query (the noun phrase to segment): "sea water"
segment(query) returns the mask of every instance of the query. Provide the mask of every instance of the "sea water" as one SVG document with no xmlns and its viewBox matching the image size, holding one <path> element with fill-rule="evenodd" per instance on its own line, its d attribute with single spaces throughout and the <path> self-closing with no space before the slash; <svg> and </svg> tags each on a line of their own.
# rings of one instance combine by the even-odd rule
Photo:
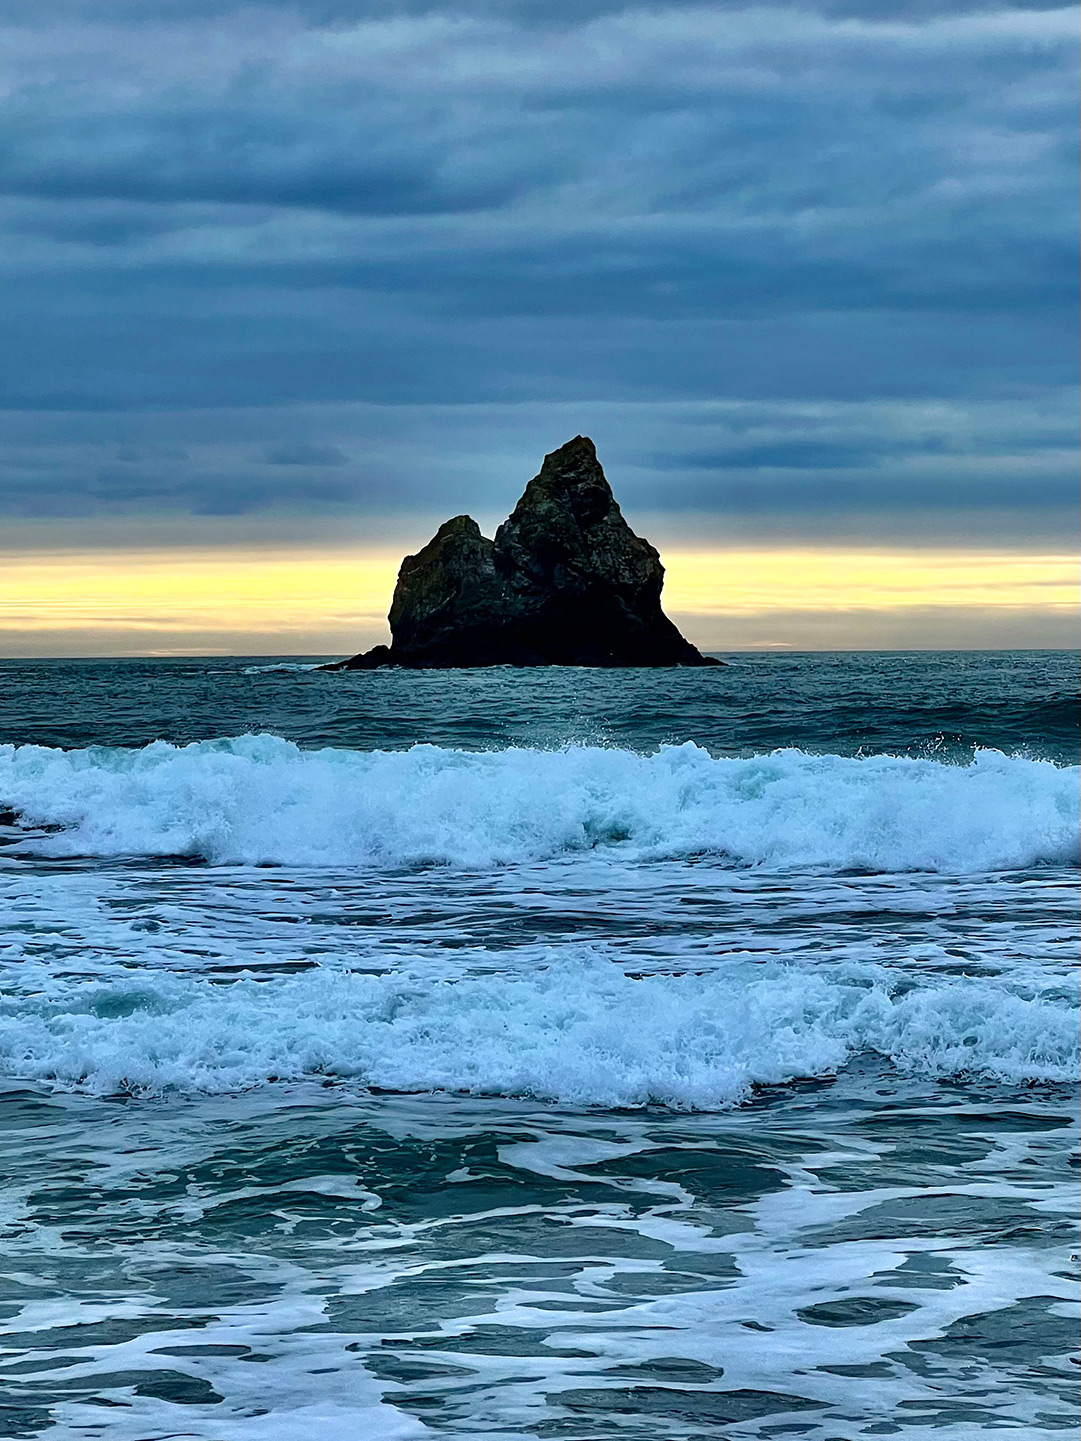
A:
<svg viewBox="0 0 1081 1441">
<path fill-rule="evenodd" d="M 426 1437 L 646 1441 L 707 1438 L 1053 1435 L 1076 1425 L 1076 889 L 1078 854 L 1076 654 L 729 655 L 726 668 L 679 671 L 516 670 L 326 674 L 301 661 L 8 662 L 0 666 L 0 1316 L 4 1325 L 0 1435 L 74 1441 L 372 1441 Z"/>
</svg>

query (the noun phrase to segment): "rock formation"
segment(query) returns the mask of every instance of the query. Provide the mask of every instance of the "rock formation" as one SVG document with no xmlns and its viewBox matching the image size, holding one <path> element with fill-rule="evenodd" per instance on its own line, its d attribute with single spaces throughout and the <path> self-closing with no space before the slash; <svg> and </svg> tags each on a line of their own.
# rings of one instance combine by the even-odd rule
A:
<svg viewBox="0 0 1081 1441">
<path fill-rule="evenodd" d="M 660 609 L 664 572 L 657 550 L 633 532 L 621 514 L 589 438 L 579 436 L 549 455 L 493 541 L 483 536 L 474 520 L 465 514 L 446 521 L 422 551 L 403 559 L 389 615 L 392 641 L 327 669 L 370 669 L 385 665 L 431 668 L 513 665 L 660 666 L 717 664 L 690 644 Z"/>
</svg>

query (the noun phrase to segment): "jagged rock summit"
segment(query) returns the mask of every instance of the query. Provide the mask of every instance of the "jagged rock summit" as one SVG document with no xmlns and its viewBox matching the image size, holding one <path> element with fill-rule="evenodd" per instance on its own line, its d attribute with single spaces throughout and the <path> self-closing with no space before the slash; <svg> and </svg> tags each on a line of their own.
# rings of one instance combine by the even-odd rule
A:
<svg viewBox="0 0 1081 1441">
<path fill-rule="evenodd" d="M 389 614 L 392 641 L 327 669 L 371 669 L 386 665 L 427 668 L 509 665 L 663 666 L 719 664 L 693 647 L 663 613 L 660 602 L 664 571 L 657 550 L 630 529 L 616 502 L 589 438 L 580 435 L 549 455 L 492 541 L 482 535 L 475 520 L 463 514 L 445 522 L 421 552 L 403 559 Z"/>
</svg>

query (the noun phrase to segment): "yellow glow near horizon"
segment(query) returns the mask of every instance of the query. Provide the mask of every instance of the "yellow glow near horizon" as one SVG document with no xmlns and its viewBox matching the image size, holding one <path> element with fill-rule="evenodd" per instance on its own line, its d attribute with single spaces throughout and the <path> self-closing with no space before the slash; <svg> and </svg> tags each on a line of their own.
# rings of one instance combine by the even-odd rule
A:
<svg viewBox="0 0 1081 1441">
<path fill-rule="evenodd" d="M 33 632 L 47 645 L 49 633 L 111 635 L 129 653 L 143 641 L 147 652 L 175 647 L 182 638 L 196 638 L 196 649 L 249 641 L 256 650 L 278 637 L 280 653 L 289 651 L 290 635 L 321 638 L 345 650 L 383 628 L 401 554 L 341 549 L 272 551 L 230 549 L 44 553 L 5 557 L 0 564 L 0 633 Z M 779 548 L 666 552 L 665 608 L 682 619 L 763 616 L 775 613 L 898 612 L 922 606 L 978 611 L 1010 608 L 1061 614 L 1077 605 L 1077 563 L 1071 555 L 925 550 Z"/>
<path fill-rule="evenodd" d="M 0 573 L 0 626 L 20 625 L 32 629 L 93 627 L 220 630 L 274 633 L 320 625 L 334 626 L 385 618 L 401 557 L 346 552 L 268 553 L 245 551 L 202 552 L 166 551 L 44 555 L 6 561 Z"/>
<path fill-rule="evenodd" d="M 667 558 L 666 608 L 683 613 L 707 615 L 744 615 L 797 610 L 892 610 L 919 606 L 956 607 L 1073 606 L 1077 604 L 1078 561 L 1066 555 L 1019 555 L 1012 553 L 909 551 L 789 550 L 673 554 Z"/>
</svg>

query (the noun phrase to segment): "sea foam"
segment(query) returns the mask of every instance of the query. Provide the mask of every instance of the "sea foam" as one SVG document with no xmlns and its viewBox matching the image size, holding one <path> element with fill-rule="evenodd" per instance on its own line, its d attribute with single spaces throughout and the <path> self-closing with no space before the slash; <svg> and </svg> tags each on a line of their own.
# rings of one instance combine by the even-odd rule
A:
<svg viewBox="0 0 1081 1441">
<path fill-rule="evenodd" d="M 962 873 L 1076 862 L 1079 851 L 1079 769 L 983 750 L 966 766 L 883 755 L 855 758 L 783 750 L 746 759 L 718 759 L 690 742 L 649 754 L 592 747 L 471 752 L 420 745 L 400 752 L 306 750 L 267 734 L 177 747 L 160 741 L 141 749 L 0 747 L 0 805 L 16 809 L 25 825 L 59 827 L 60 832 L 28 842 L 37 852 L 64 855 L 193 855 L 217 864 L 396 867 L 432 862 L 477 869 L 592 850 L 633 860 L 712 854 L 742 865 Z"/>
<path fill-rule="evenodd" d="M 102 1093 L 133 1091 L 225 1092 L 274 1082 L 328 1078 L 392 1091 L 444 1091 L 532 1097 L 575 1105 L 626 1107 L 652 1103 L 708 1111 L 745 1100 L 753 1087 L 834 1074 L 860 1053 L 887 1059 L 904 1072 L 930 1077 L 973 1076 L 1008 1082 L 1076 1080 L 1079 1036 L 1076 1007 L 1052 996 L 1024 996 L 985 981 L 954 979 L 906 989 L 897 974 L 873 965 L 822 973 L 799 966 L 736 964 L 705 974 L 630 976 L 608 958 L 585 949 L 523 974 L 488 974 L 441 981 L 417 974 L 360 974 L 325 968 L 265 983 L 243 978 L 224 985 L 202 978 L 149 974 L 105 983 L 50 982 L 34 993 L 0 1002 L 0 1073 Z"/>
</svg>

